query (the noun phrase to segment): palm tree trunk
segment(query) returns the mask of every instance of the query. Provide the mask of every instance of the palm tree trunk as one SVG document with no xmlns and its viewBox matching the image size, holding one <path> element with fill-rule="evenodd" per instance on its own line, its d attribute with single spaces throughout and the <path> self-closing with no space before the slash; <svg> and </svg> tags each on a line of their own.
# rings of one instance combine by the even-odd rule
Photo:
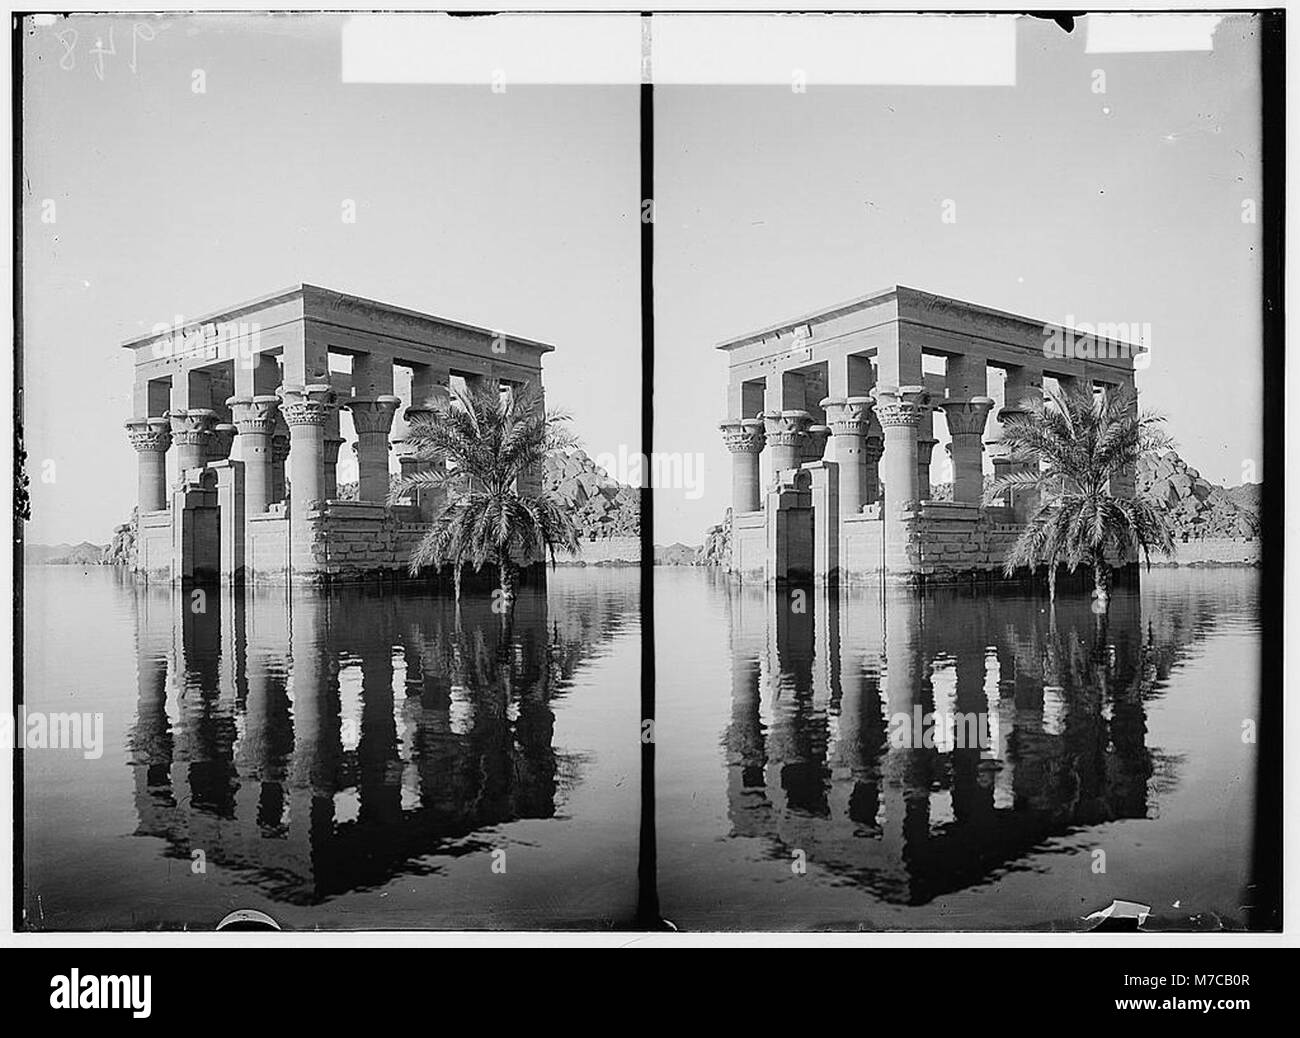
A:
<svg viewBox="0 0 1300 1038">
<path fill-rule="evenodd" d="M 1094 597 L 1101 606 L 1102 611 L 1108 611 L 1111 579 L 1110 567 L 1106 560 L 1099 556 L 1094 559 L 1093 569 L 1094 577 Z"/>
<path fill-rule="evenodd" d="M 1056 596 L 1057 567 L 1055 563 L 1049 563 L 1048 570 L 1049 598 L 1049 602 L 1054 604 Z"/>
<path fill-rule="evenodd" d="M 499 576 L 499 584 L 503 603 L 507 609 L 512 605 L 515 594 L 516 579 L 515 564 L 508 556 L 500 555 L 497 560 L 497 565 Z"/>
<path fill-rule="evenodd" d="M 459 603 L 461 596 L 462 564 L 458 561 L 454 566 L 454 593 L 455 601 Z"/>
</svg>

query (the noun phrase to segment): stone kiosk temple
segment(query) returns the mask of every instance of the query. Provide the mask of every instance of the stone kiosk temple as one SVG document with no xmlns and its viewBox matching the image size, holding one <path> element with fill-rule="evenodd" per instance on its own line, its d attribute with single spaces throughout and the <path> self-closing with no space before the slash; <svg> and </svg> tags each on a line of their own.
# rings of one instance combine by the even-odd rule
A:
<svg viewBox="0 0 1300 1038">
<path fill-rule="evenodd" d="M 469 387 L 495 383 L 505 393 L 530 383 L 541 393 L 541 358 L 552 346 L 308 285 L 299 286 L 123 344 L 135 354 L 134 418 L 125 424 L 138 457 L 137 573 L 147 580 L 289 583 L 325 583 L 404 573 L 411 550 L 444 502 L 441 491 L 426 492 L 403 504 L 388 506 L 390 446 L 396 448 L 403 475 L 435 463 L 413 458 L 401 440 L 408 419 L 446 400 L 456 380 Z M 347 412 L 356 435 L 357 500 L 339 500 L 336 468 L 342 444 L 340 412 Z M 539 472 L 527 479 L 534 492 L 541 487 Z"/>
<path fill-rule="evenodd" d="M 982 505 L 986 447 L 994 476 L 1007 475 L 1015 464 L 999 446 L 1000 425 L 1042 391 L 1045 379 L 1063 385 L 1089 384 L 1099 393 L 1134 385 L 1134 359 L 1143 349 L 1113 337 L 1093 335 L 900 286 L 888 289 L 720 343 L 729 360 L 727 419 L 721 427 L 733 461 L 731 572 L 745 582 L 936 583 L 1000 572 L 1006 553 L 1036 503 L 1025 494 L 989 508 Z M 952 500 L 931 500 L 931 463 L 938 421 L 947 433 L 952 472 Z M 1133 497 L 1132 472 L 1111 487 L 1115 495 Z"/>
</svg>

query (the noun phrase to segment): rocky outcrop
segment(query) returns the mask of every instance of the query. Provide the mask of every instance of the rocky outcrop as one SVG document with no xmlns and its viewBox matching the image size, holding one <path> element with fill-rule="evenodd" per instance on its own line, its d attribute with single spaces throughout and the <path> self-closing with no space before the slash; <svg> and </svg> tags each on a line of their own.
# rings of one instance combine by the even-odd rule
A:
<svg viewBox="0 0 1300 1038">
<path fill-rule="evenodd" d="M 706 532 L 704 543 L 700 550 L 697 564 L 707 566 L 718 566 L 729 569 L 731 558 L 731 510 L 728 509 L 722 523 L 711 527 Z"/>
<path fill-rule="evenodd" d="M 583 450 L 577 450 L 551 455 L 543 467 L 543 488 L 556 494 L 569 505 L 581 539 L 589 541 L 618 537 L 638 537 L 640 533 L 640 496 L 638 488 L 618 483 L 592 461 Z"/>
<path fill-rule="evenodd" d="M 102 549 L 102 563 L 108 565 L 119 565 L 133 568 L 136 560 L 136 534 L 138 513 L 137 509 L 133 509 L 129 521 L 115 527 L 111 542 Z"/>
<path fill-rule="evenodd" d="M 677 542 L 669 546 L 656 545 L 654 549 L 654 564 L 665 566 L 693 566 L 699 564 L 700 548 Z"/>
<path fill-rule="evenodd" d="M 1196 469 L 1189 467 L 1173 449 L 1145 458 L 1138 464 L 1136 478 L 1138 493 L 1161 507 L 1168 518 L 1176 541 L 1226 538 L 1244 540 L 1257 538 L 1259 533 L 1258 484 L 1248 484 L 1227 490 L 1204 479 Z"/>
</svg>

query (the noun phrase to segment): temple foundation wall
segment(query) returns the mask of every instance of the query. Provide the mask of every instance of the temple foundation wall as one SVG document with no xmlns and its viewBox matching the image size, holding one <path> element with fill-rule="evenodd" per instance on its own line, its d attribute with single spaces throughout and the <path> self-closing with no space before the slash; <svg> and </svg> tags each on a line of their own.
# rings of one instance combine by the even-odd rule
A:
<svg viewBox="0 0 1300 1038">
<path fill-rule="evenodd" d="M 834 463 L 820 463 L 812 468 L 811 507 L 782 507 L 777 494 L 771 494 L 767 511 L 733 514 L 731 575 L 744 585 L 783 581 L 804 581 L 851 586 L 888 584 L 898 586 L 937 586 L 1003 579 L 1004 561 L 1023 527 L 1007 520 L 1005 510 L 953 502 L 920 502 L 889 517 L 889 531 L 878 507 L 869 506 L 861 515 L 841 516 L 834 507 Z M 1115 557 L 1111 563 L 1118 570 L 1136 562 Z M 800 561 L 812 560 L 811 571 Z M 773 574 L 773 562 L 783 568 Z M 792 541 L 792 530 L 801 534 Z"/>
</svg>

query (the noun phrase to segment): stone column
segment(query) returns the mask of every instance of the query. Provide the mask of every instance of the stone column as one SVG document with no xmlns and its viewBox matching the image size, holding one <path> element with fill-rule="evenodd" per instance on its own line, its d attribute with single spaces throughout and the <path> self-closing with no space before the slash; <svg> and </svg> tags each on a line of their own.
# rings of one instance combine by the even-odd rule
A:
<svg viewBox="0 0 1300 1038">
<path fill-rule="evenodd" d="M 819 405 L 826 411 L 828 424 L 832 437 L 832 455 L 839 468 L 839 489 L 840 513 L 841 517 L 859 514 L 868 500 L 866 445 L 874 401 L 865 395 L 843 398 L 824 398 Z"/>
<path fill-rule="evenodd" d="M 1030 401 L 1042 399 L 1042 371 L 1025 367 L 1007 369 L 1004 391 L 1004 405 L 996 414 L 1000 434 L 1002 425 L 1009 421 L 1022 419 L 1029 414 L 1028 405 Z M 1015 460 L 1010 457 L 1007 449 L 996 436 L 987 442 L 993 464 L 995 479 L 1022 471 L 1031 471 L 1037 467 L 1036 459 Z M 1037 507 L 1037 494 L 1028 490 L 1007 491 L 1007 503 L 1012 509 L 1014 521 L 1022 523 L 1027 521 Z"/>
<path fill-rule="evenodd" d="M 323 441 L 323 492 L 326 500 L 333 500 L 338 498 L 337 468 L 339 454 L 341 447 L 345 441 L 340 437 L 324 436 Z"/>
<path fill-rule="evenodd" d="M 272 459 L 272 435 L 276 427 L 279 399 L 273 395 L 258 395 L 251 397 L 232 397 L 227 400 L 239 438 L 240 457 L 245 467 L 245 515 L 254 515 L 264 513 L 273 498 Z M 284 482 L 281 476 L 281 491 Z"/>
<path fill-rule="evenodd" d="M 750 512 L 758 510 L 761 506 L 759 470 L 759 460 L 766 443 L 763 421 L 758 419 L 733 419 L 720 424 L 726 445 L 732 456 L 732 513 Z"/>
<path fill-rule="evenodd" d="M 871 415 L 864 446 L 864 499 L 867 504 L 879 502 L 880 497 L 880 481 L 879 464 L 884 454 L 884 432 L 874 411 Z"/>
<path fill-rule="evenodd" d="M 951 450 L 953 473 L 953 502 L 979 504 L 983 495 L 983 438 L 987 417 L 995 401 L 988 396 L 978 396 L 965 400 L 945 400 L 940 405 L 944 411 L 952 439 Z"/>
<path fill-rule="evenodd" d="M 172 442 L 177 448 L 178 482 L 182 480 L 187 470 L 204 467 L 217 418 L 216 413 L 210 409 L 170 410 L 166 416 L 171 422 Z"/>
<path fill-rule="evenodd" d="M 892 516 L 912 508 L 919 499 L 918 481 L 919 469 L 917 443 L 925 393 L 921 386 L 913 386 L 877 388 L 875 413 L 884 431 L 884 506 Z"/>
<path fill-rule="evenodd" d="M 420 472 L 446 472 L 445 458 L 420 458 L 414 453 L 414 449 L 403 440 L 403 449 L 398 453 L 403 477 Z M 447 490 L 443 487 L 430 487 L 414 492 L 412 499 L 422 517 L 431 519 L 442 513 L 447 501 Z M 412 405 L 404 410 L 403 415 L 409 430 L 419 424 L 436 420 L 438 413 L 437 408 Z M 436 394 L 432 396 L 415 397 L 437 403 L 441 403 Z"/>
<path fill-rule="evenodd" d="M 927 500 L 932 497 L 930 471 L 933 449 L 937 442 L 933 428 L 933 420 L 932 393 L 926 388 L 918 402 L 922 408 L 918 424 L 917 443 L 918 485 L 917 491 L 919 500 Z"/>
<path fill-rule="evenodd" d="M 221 461 L 229 458 L 237 432 L 237 428 L 234 424 L 226 423 L 220 423 L 213 426 L 213 434 L 209 442 L 207 450 L 207 461 Z"/>
<path fill-rule="evenodd" d="M 399 463 L 400 473 L 400 478 L 405 481 L 421 471 L 420 460 L 415 453 L 415 449 L 407 439 L 396 439 L 391 441 L 392 447 Z M 414 491 L 407 491 L 404 495 L 404 500 L 408 500 L 412 504 L 418 504 L 418 494 Z"/>
<path fill-rule="evenodd" d="M 400 404 L 399 398 L 391 395 L 382 395 L 371 399 L 351 399 L 343 404 L 352 414 L 357 435 L 356 450 L 358 462 L 358 500 L 379 503 L 387 502 L 389 487 L 389 446 L 388 437 L 395 411 Z"/>
<path fill-rule="evenodd" d="M 930 470 L 933 450 L 938 441 L 932 437 L 918 437 L 916 446 L 917 452 L 917 484 L 919 499 L 930 499 L 932 495 Z"/>
<path fill-rule="evenodd" d="M 800 410 L 765 411 L 764 416 L 766 441 L 770 450 L 773 481 L 777 480 L 783 471 L 798 468 L 801 462 L 802 451 L 812 419 L 806 411 Z"/>
<path fill-rule="evenodd" d="M 270 471 L 271 503 L 284 502 L 286 495 L 286 464 L 290 451 L 290 435 L 282 414 L 277 414 L 275 429 L 270 438 L 270 452 L 271 464 Z"/>
<path fill-rule="evenodd" d="M 1017 460 L 1010 457 L 1009 448 L 999 439 L 991 439 L 984 444 L 988 449 L 992 462 L 995 481 L 1019 472 L 1032 470 L 1035 465 L 1034 461 Z M 1007 506 L 1012 510 L 1013 522 L 1026 523 L 1036 507 L 1036 494 L 1028 489 L 1007 490 L 1004 494 Z M 1003 408 L 998 414 L 1000 422 L 1023 413 L 1018 411 L 1013 411 Z"/>
<path fill-rule="evenodd" d="M 167 508 L 166 465 L 166 452 L 171 445 L 171 435 L 170 422 L 166 417 L 133 419 L 125 424 L 131 443 L 137 453 L 138 475 L 138 489 L 137 502 L 139 512 L 158 511 Z"/>
<path fill-rule="evenodd" d="M 281 411 L 290 430 L 291 446 L 289 455 L 290 513 L 295 520 L 303 519 L 309 511 L 319 508 L 324 499 L 324 429 L 329 410 L 337 405 L 334 390 L 326 383 L 314 383 L 307 386 L 282 386 L 279 391 Z"/>
<path fill-rule="evenodd" d="M 1132 466 L 1126 466 L 1115 474 L 1109 482 L 1110 493 L 1114 498 L 1132 500 L 1136 495 L 1136 469 Z M 1131 378 L 1108 392 L 1121 392 L 1126 394 L 1125 413 L 1131 420 L 1136 420 L 1140 414 L 1135 384 Z"/>
<path fill-rule="evenodd" d="M 339 412 L 337 408 L 331 410 L 327 416 L 324 431 L 324 495 L 326 500 L 338 499 L 337 467 L 339 452 L 344 441 L 340 429 Z M 336 393 L 343 395 L 336 384 Z"/>
</svg>

